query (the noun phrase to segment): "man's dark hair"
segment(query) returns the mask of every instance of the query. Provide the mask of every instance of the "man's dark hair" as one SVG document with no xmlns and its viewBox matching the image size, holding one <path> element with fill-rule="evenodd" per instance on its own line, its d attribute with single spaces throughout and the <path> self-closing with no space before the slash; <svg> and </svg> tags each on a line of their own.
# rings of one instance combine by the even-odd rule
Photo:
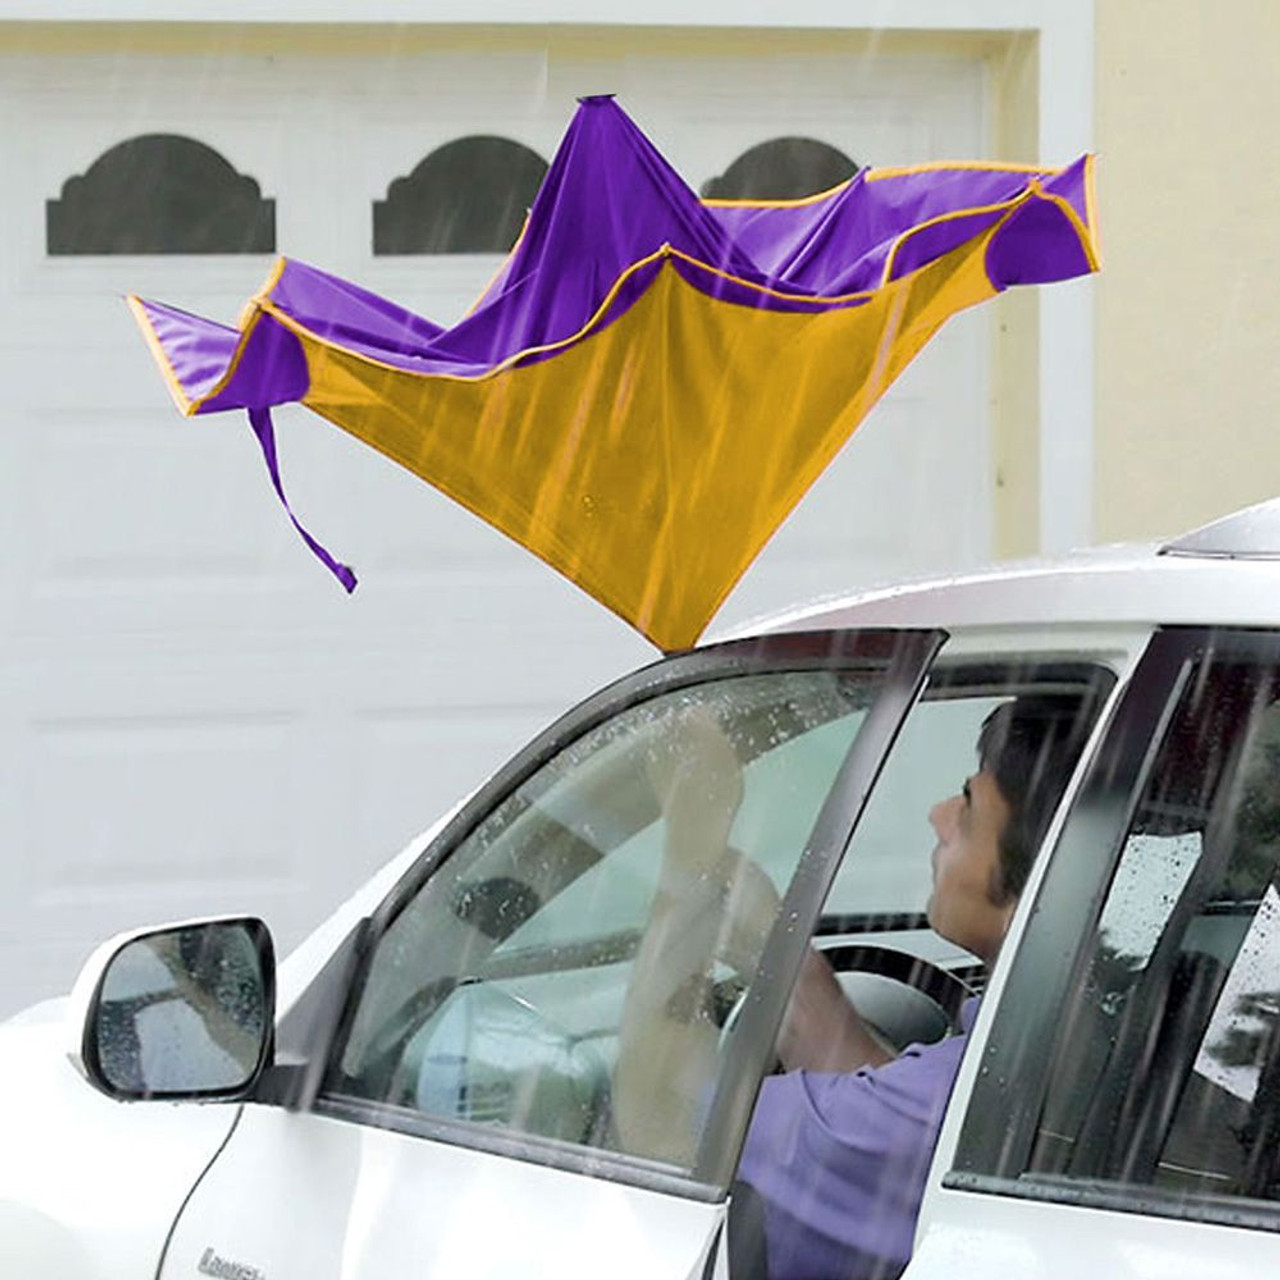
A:
<svg viewBox="0 0 1280 1280">
<path fill-rule="evenodd" d="M 1002 904 L 1018 897 L 1024 889 L 1034 858 L 1081 752 L 1096 706 L 1093 698 L 1067 695 L 1023 694 L 996 708 L 984 721 L 978 740 L 979 767 L 991 774 L 1011 812 L 999 841 L 999 876 L 993 888 L 993 899 Z"/>
</svg>

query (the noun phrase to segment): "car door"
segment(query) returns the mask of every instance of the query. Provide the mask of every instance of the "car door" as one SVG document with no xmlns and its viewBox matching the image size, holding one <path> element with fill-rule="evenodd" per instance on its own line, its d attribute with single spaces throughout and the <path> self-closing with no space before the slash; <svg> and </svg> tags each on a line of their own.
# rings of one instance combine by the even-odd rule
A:
<svg viewBox="0 0 1280 1280">
<path fill-rule="evenodd" d="M 466 806 L 324 970 L 279 1026 L 277 1066 L 188 1200 L 168 1244 L 160 1274 L 354 1280 L 400 1274 L 691 1277 L 725 1268 L 720 1234 L 741 1140 L 808 935 L 877 772 L 941 642 L 938 632 L 788 635 L 671 658 L 597 696 L 552 728 Z M 667 934 L 656 938 L 654 923 L 668 906 Z"/>
<path fill-rule="evenodd" d="M 941 1138 L 937 1163 L 946 1173 L 925 1202 L 911 1280 L 966 1274 L 1062 1280 L 1084 1274 L 1174 1280 L 1266 1274 L 1280 1264 L 1280 796 L 1280 635 L 1255 631 L 1168 629 L 1157 634 L 1133 676 L 1061 834 L 1001 991 L 993 991 L 994 1018 L 982 1054 L 967 1063 L 956 1086 L 971 1099 Z"/>
</svg>

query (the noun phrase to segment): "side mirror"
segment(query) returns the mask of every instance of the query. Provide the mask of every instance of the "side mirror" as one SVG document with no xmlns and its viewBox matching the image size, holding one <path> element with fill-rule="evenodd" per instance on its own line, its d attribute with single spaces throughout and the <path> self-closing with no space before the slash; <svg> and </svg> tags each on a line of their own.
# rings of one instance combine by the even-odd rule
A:
<svg viewBox="0 0 1280 1280">
<path fill-rule="evenodd" d="M 242 1097 L 254 1086 L 271 1057 L 275 998 L 274 952 L 270 933 L 263 920 L 246 917 L 193 922 L 136 931 L 116 937 L 98 949 L 86 964 L 71 995 L 70 1027 L 77 1040 L 69 1054 L 74 1065 L 99 1090 L 115 1099 L 226 1100 Z"/>
</svg>

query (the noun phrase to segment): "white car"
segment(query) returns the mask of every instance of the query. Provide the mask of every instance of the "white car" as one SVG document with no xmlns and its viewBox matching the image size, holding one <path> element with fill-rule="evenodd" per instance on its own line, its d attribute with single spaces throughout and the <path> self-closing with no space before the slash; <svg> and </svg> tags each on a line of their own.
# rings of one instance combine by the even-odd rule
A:
<svg viewBox="0 0 1280 1280">
<path fill-rule="evenodd" d="M 896 1047 L 949 1034 L 960 998 L 985 987 L 927 1179 L 909 1280 L 1246 1277 L 1280 1268 L 1280 502 L 1252 509 L 1158 549 L 1125 550 L 893 589 L 794 611 L 745 634 L 662 660 L 600 692 L 546 731 L 476 794 L 402 853 L 275 970 L 268 932 L 253 918 L 184 923 L 113 939 L 89 961 L 71 1001 L 39 1006 L 0 1028 L 0 1250 L 4 1276 L 114 1278 L 216 1276 L 247 1280 L 364 1280 L 397 1276 L 742 1277 L 763 1274 L 761 1235 L 736 1211 L 738 1155 L 809 938 L 827 950 L 860 1009 Z M 691 717 L 715 724 L 742 777 L 727 844 L 770 878 L 782 901 L 744 958 L 718 960 L 707 1002 L 712 1050 L 688 1069 L 700 1107 L 665 1106 L 681 1063 L 654 1070 L 656 1047 L 625 1033 L 641 949 L 672 835 L 661 778 Z M 992 971 L 931 933 L 921 911 L 930 887 L 928 807 L 971 773 L 978 726 L 1010 695 L 1037 691 L 1076 701 L 1092 728 Z M 723 942 L 724 903 L 706 914 Z M 700 892 L 692 869 L 678 892 Z"/>
</svg>

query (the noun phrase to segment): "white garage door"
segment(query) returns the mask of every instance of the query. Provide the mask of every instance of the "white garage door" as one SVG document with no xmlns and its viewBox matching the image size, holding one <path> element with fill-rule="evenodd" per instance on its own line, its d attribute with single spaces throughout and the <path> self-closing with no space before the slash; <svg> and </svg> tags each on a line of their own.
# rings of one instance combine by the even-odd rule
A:
<svg viewBox="0 0 1280 1280">
<path fill-rule="evenodd" d="M 363 282 L 441 321 L 459 316 L 498 263 L 491 254 L 375 256 L 371 209 L 427 155 L 462 136 L 499 135 L 549 158 L 578 94 L 611 90 L 682 171 L 700 186 L 758 143 L 793 134 L 836 147 L 859 162 L 900 163 L 983 152 L 983 83 L 979 65 L 953 60 L 862 63 L 842 57 L 565 58 L 534 50 L 335 58 L 127 52 L 12 59 L 3 68 L 3 130 L 0 483 L 0 1016 L 67 985 L 92 942 L 121 927 L 194 913 L 248 908 L 266 915 L 284 946 L 548 718 L 603 680 L 651 654 L 644 642 L 530 558 L 376 455 L 302 412 L 278 415 L 285 483 L 304 523 L 361 574 L 361 589 L 348 600 L 299 543 L 274 500 L 248 427 L 237 417 L 183 423 L 173 411 L 119 296 L 131 290 L 229 320 L 266 274 L 271 255 L 50 253 L 49 233 L 65 231 L 45 202 L 74 202 L 76 179 L 122 141 L 171 134 L 211 149 L 273 202 L 277 249 Z M 980 316 L 956 320 L 902 381 L 762 558 L 721 616 L 734 619 L 811 594 L 921 568 L 969 564 L 990 550 L 985 434 L 985 326 Z"/>
</svg>

